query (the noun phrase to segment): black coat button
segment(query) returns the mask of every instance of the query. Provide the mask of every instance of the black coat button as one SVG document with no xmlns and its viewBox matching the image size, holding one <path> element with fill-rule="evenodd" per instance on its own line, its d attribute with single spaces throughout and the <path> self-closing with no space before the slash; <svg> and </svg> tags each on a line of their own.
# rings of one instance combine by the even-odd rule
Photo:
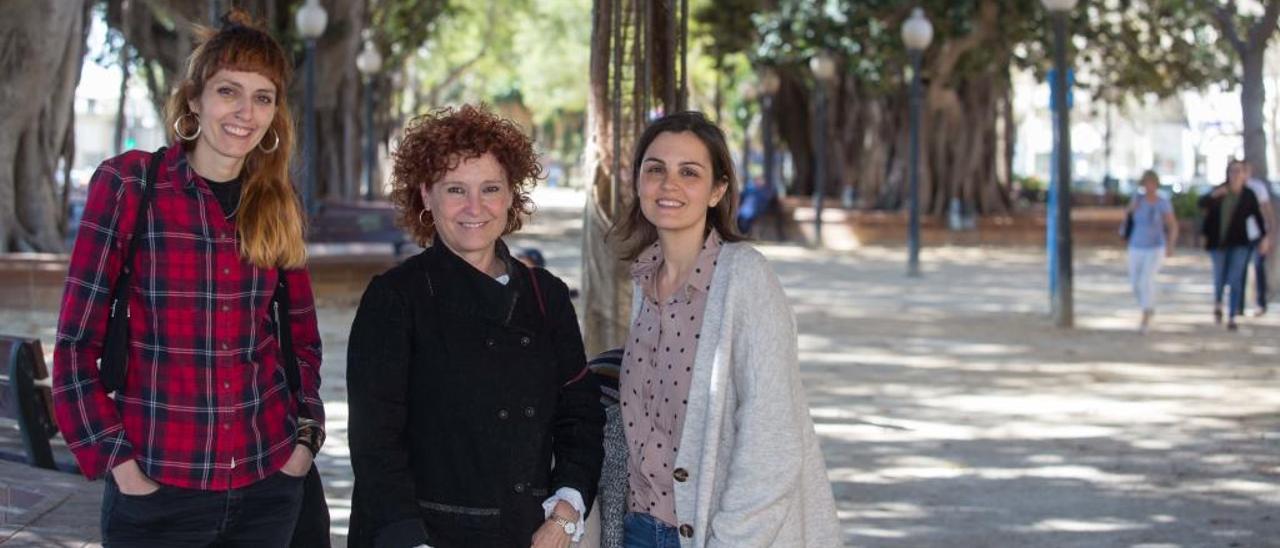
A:
<svg viewBox="0 0 1280 548">
<path fill-rule="evenodd" d="M 523 493 L 525 490 L 525 485 L 522 483 L 516 483 L 513 489 L 517 493 Z"/>
<path fill-rule="evenodd" d="M 502 420 L 506 420 L 509 416 L 508 410 L 504 409 L 500 409 L 497 414 L 498 418 Z"/>
<path fill-rule="evenodd" d="M 673 479 L 678 482 L 683 482 L 687 481 L 688 477 L 688 471 L 682 468 L 676 468 L 673 472 Z"/>
<path fill-rule="evenodd" d="M 529 418 L 535 417 L 536 413 L 536 412 L 535 408 L 530 406 L 531 407 L 526 407 L 524 410 L 524 415 Z"/>
<path fill-rule="evenodd" d="M 680 535 L 686 538 L 693 538 L 693 527 L 688 524 L 682 524 L 679 528 Z"/>
<path fill-rule="evenodd" d="M 532 343 L 531 338 L 527 336 L 523 336 L 520 340 L 520 343 L 522 347 L 527 347 Z"/>
<path fill-rule="evenodd" d="M 492 348 L 496 345 L 496 341 L 492 338 L 487 338 L 489 339 L 486 339 L 484 345 L 488 348 Z"/>
</svg>

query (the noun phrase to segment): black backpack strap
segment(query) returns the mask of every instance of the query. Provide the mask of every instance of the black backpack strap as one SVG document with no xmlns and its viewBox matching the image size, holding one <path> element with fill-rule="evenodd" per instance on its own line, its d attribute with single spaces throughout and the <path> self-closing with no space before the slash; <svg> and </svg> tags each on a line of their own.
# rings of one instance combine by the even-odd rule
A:
<svg viewBox="0 0 1280 548">
<path fill-rule="evenodd" d="M 290 303 L 287 280 L 284 269 L 280 267 L 278 271 L 278 279 L 272 301 L 273 310 L 277 332 L 277 339 L 280 345 L 283 362 L 283 366 L 290 391 L 296 395 L 301 389 L 300 375 L 298 362 L 292 339 L 290 311 Z"/>
</svg>

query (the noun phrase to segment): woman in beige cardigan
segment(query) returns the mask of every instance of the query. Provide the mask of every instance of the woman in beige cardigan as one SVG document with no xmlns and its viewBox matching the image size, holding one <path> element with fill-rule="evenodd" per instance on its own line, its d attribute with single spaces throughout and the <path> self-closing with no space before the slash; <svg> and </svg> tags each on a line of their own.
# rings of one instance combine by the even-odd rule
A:
<svg viewBox="0 0 1280 548">
<path fill-rule="evenodd" d="M 657 120 L 640 137 L 634 163 L 631 208 L 611 236 L 621 247 L 623 257 L 633 261 L 634 317 L 621 365 L 618 415 L 625 435 L 625 465 L 613 465 L 614 485 L 625 486 L 625 503 L 602 511 L 604 538 L 622 536 L 624 547 L 827 547 L 840 545 L 840 532 L 826 471 L 799 378 L 795 322 L 780 284 L 762 254 L 742 242 L 734 223 L 737 197 L 732 163 L 722 131 L 698 112 L 681 112 Z"/>
</svg>

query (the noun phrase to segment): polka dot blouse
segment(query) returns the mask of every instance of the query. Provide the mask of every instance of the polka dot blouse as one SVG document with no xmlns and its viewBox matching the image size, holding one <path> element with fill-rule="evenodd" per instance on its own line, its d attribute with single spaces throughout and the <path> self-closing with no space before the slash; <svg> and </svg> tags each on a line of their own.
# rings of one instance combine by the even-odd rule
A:
<svg viewBox="0 0 1280 548">
<path fill-rule="evenodd" d="M 670 525 L 678 524 L 675 509 L 672 473 L 681 435 L 689 388 L 708 292 L 722 242 L 718 234 L 713 231 L 704 244 L 686 284 L 661 303 L 657 299 L 658 276 L 663 264 L 660 245 L 656 243 L 639 257 L 632 268 L 632 277 L 642 290 L 641 308 L 626 343 L 620 377 L 620 395 L 622 415 L 628 448 L 628 506 L 630 511 L 649 514 Z"/>
</svg>

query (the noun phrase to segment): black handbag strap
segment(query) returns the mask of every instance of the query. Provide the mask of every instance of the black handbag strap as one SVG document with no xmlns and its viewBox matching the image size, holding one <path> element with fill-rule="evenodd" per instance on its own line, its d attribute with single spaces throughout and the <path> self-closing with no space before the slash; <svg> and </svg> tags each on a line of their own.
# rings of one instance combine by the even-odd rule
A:
<svg viewBox="0 0 1280 548">
<path fill-rule="evenodd" d="M 280 267 L 278 271 L 278 280 L 272 299 L 278 333 L 277 339 L 281 348 L 284 369 L 289 388 L 292 393 L 297 394 L 301 388 L 299 366 L 292 338 L 290 311 L 290 303 L 287 280 L 284 269 Z"/>
<path fill-rule="evenodd" d="M 139 247 L 144 229 L 144 219 L 146 211 L 154 198 L 157 174 L 168 147 L 161 147 L 152 154 L 146 174 L 144 189 L 139 204 L 128 249 L 125 258 L 123 272 L 126 277 L 131 271 L 130 267 Z"/>
<path fill-rule="evenodd" d="M 132 229 L 130 239 L 122 265 L 121 272 L 116 281 L 113 297 L 111 316 L 115 316 L 117 312 L 116 306 L 126 306 L 130 278 L 132 273 L 132 265 L 144 233 L 145 215 L 147 210 L 154 198 L 157 174 L 168 147 L 162 147 L 152 153 L 145 176 L 143 192 L 139 202 Z"/>
</svg>

